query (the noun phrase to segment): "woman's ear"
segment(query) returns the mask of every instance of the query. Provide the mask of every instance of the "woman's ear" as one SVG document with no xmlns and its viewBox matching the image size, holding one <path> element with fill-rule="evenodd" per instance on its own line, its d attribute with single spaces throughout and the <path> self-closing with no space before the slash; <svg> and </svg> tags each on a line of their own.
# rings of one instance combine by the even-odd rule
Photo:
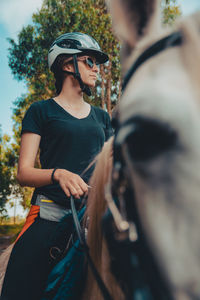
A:
<svg viewBox="0 0 200 300">
<path fill-rule="evenodd" d="M 63 70 L 66 71 L 70 72 L 74 72 L 74 67 L 72 62 L 65 62 L 63 65 Z"/>
<path fill-rule="evenodd" d="M 160 8 L 160 0 L 107 0 L 108 7 L 112 15 L 113 27 L 119 39 L 125 44 L 130 48 L 134 48 L 137 42 L 143 37 L 158 26 L 161 25 Z M 151 25 L 156 22 L 156 25 L 153 26 Z"/>
</svg>

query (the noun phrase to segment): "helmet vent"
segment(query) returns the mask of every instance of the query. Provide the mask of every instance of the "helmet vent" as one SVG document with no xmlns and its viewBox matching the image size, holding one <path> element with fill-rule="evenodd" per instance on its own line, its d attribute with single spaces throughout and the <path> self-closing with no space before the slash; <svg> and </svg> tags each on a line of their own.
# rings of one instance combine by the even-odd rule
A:
<svg viewBox="0 0 200 300">
<path fill-rule="evenodd" d="M 57 43 L 58 46 L 62 48 L 64 48 L 77 49 L 79 45 L 80 47 L 81 45 L 81 43 L 79 41 L 67 39 L 68 40 L 63 40 Z"/>
</svg>

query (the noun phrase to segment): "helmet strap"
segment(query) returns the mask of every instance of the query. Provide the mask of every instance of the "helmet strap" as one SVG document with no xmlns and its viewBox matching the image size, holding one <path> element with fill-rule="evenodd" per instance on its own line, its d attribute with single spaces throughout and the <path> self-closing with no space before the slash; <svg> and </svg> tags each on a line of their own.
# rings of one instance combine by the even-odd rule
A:
<svg viewBox="0 0 200 300">
<path fill-rule="evenodd" d="M 83 92 L 84 92 L 89 96 L 91 96 L 91 91 L 89 87 L 85 84 L 83 82 L 80 74 L 79 71 L 77 60 L 77 56 L 75 53 L 73 56 L 73 61 L 75 72 L 71 72 L 63 70 L 63 72 L 74 76 L 75 79 L 77 79 L 80 85 L 80 87 L 82 91 Z"/>
</svg>

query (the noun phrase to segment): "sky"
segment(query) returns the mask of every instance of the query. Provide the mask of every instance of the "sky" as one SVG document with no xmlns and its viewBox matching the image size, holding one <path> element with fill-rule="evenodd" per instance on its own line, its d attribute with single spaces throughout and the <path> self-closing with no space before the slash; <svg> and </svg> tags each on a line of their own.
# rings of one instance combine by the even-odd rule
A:
<svg viewBox="0 0 200 300">
<path fill-rule="evenodd" d="M 40 9 L 42 4 L 42 0 L 0 0 L 0 62 L 0 89 L 1 93 L 0 102 L 0 121 L 2 132 L 8 134 L 12 137 L 12 117 L 13 101 L 23 94 L 27 91 L 25 83 L 15 80 L 8 65 L 8 50 L 9 44 L 6 38 L 12 38 L 16 40 L 17 35 L 21 31 L 22 27 L 27 25 L 31 23 L 31 17 L 33 13 Z"/>
<path fill-rule="evenodd" d="M 26 86 L 24 82 L 18 81 L 14 78 L 8 65 L 8 50 L 9 44 L 6 38 L 12 38 L 16 40 L 18 34 L 21 30 L 23 26 L 26 26 L 31 23 L 31 18 L 33 13 L 40 9 L 42 4 L 43 0 L 0 0 L 0 89 L 1 93 L 0 102 L 0 120 L 1 130 L 3 134 L 7 134 L 12 137 L 12 129 L 13 125 L 12 118 L 13 102 L 19 97 L 27 92 Z M 179 0 L 177 1 L 181 8 L 183 15 L 187 15 L 199 9 L 200 11 L 200 0 Z"/>
</svg>

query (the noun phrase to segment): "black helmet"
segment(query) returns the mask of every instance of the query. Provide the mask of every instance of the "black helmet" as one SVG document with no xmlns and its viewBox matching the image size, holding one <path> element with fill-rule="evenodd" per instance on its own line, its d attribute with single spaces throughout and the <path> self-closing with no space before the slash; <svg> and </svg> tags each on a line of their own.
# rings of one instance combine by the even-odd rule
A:
<svg viewBox="0 0 200 300">
<path fill-rule="evenodd" d="M 58 56 L 61 54 L 66 54 L 70 55 L 78 54 L 83 53 L 81 54 L 91 55 L 95 57 L 98 64 L 104 63 L 109 60 L 108 59 L 108 55 L 102 51 L 99 45 L 93 38 L 86 34 L 78 32 L 73 32 L 71 33 L 66 33 L 58 37 L 53 43 L 50 48 L 48 55 L 48 64 L 50 69 L 51 69 L 53 64 Z"/>
</svg>

